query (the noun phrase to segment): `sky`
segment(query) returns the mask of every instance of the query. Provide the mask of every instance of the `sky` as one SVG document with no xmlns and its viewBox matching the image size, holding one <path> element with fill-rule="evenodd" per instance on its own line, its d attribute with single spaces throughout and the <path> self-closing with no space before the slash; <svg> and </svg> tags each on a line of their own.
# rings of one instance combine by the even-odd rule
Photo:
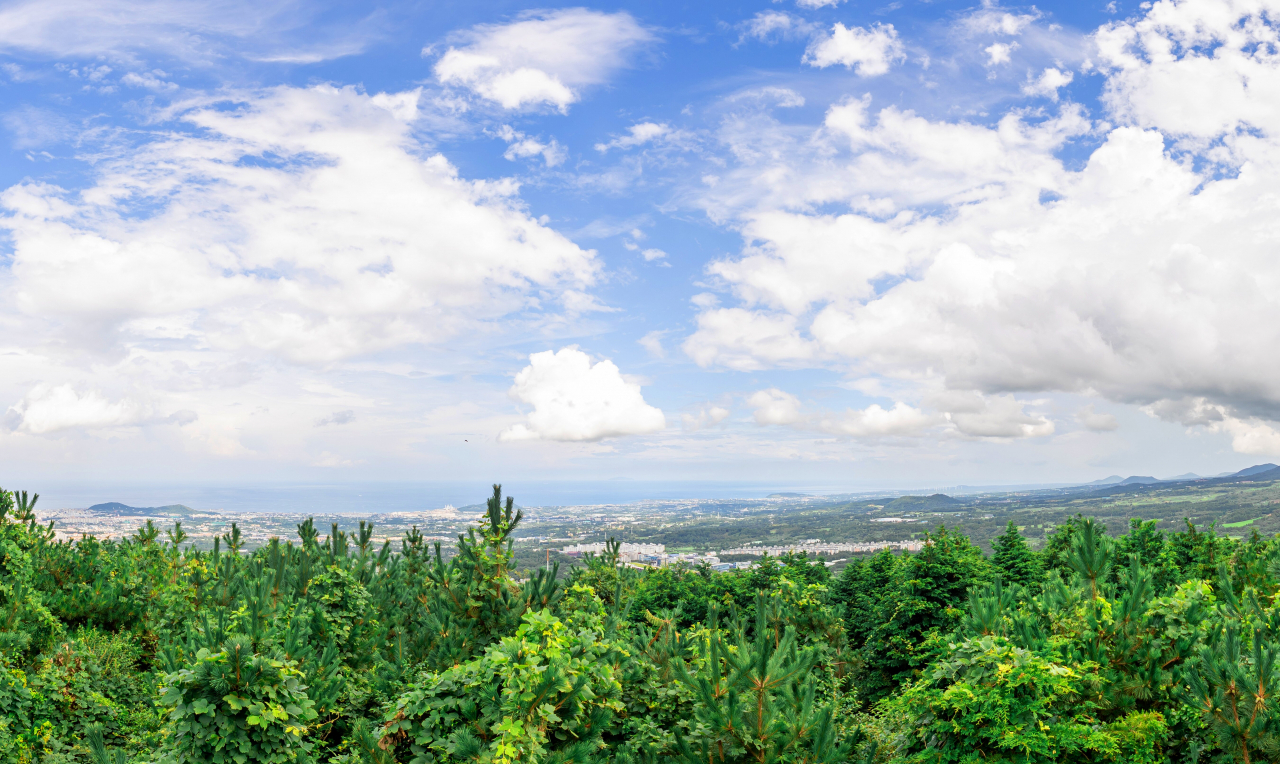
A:
<svg viewBox="0 0 1280 764">
<path fill-rule="evenodd" d="M 183 481 L 747 481 L 853 490 L 928 484 L 995 484 L 1084 481 L 1111 475 L 1216 474 L 1280 457 L 1280 33 L 1280 0 L 1003 3 L 828 0 L 608 3 L 569 7 L 502 2 L 292 2 L 285 0 L 7 0 L 0 15 L 0 485 L 62 480 Z"/>
</svg>

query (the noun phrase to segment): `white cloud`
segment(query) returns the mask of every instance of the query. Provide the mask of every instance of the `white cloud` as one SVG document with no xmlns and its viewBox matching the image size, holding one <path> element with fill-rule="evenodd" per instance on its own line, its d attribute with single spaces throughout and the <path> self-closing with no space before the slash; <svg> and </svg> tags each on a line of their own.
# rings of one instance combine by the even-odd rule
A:
<svg viewBox="0 0 1280 764">
<path fill-rule="evenodd" d="M 847 409 L 841 412 L 805 412 L 798 397 L 775 388 L 770 388 L 753 393 L 746 402 L 754 408 L 754 419 L 758 425 L 781 425 L 859 439 L 918 438 L 926 435 L 1003 440 L 1049 436 L 1054 432 L 1054 424 L 1044 417 L 1028 414 L 1024 409 L 1026 404 L 1009 395 L 985 396 L 977 392 L 937 391 L 925 396 L 924 406 L 917 408 L 899 400 L 889 409 L 874 403 L 864 409 Z"/>
<path fill-rule="evenodd" d="M 748 404 L 754 408 L 753 417 L 756 423 L 760 425 L 793 425 L 801 422 L 804 418 L 800 411 L 800 402 L 798 397 L 775 388 L 771 388 L 753 393 L 747 400 Z"/>
<path fill-rule="evenodd" d="M 27 105 L 16 108 L 3 116 L 3 124 L 13 135 L 13 146 L 20 149 L 41 147 L 62 141 L 74 134 L 71 123 L 62 115 L 56 112 Z"/>
<path fill-rule="evenodd" d="M 732 103 L 745 101 L 768 102 L 779 108 L 797 108 L 805 105 L 806 101 L 803 95 L 789 88 L 774 86 L 761 87 L 740 92 L 726 98 L 726 103 Z"/>
<path fill-rule="evenodd" d="M 574 345 L 557 351 L 546 351 L 530 355 L 530 364 L 517 374 L 510 394 L 513 398 L 533 407 L 525 423 L 513 425 L 498 437 L 504 441 L 539 439 L 563 441 L 596 441 L 604 438 L 651 433 L 666 427 L 664 413 L 644 401 L 639 384 L 626 379 L 612 361 L 604 360 L 593 363 L 590 357 Z"/>
<path fill-rule="evenodd" d="M 665 251 L 655 248 L 646 248 L 641 253 L 646 261 L 649 262 L 666 258 L 667 254 Z"/>
<path fill-rule="evenodd" d="M 24 183 L 0 193 L 1 223 L 13 238 L 12 285 L 16 306 L 26 315 L 49 323 L 65 338 L 99 353 L 144 342 L 162 324 L 164 336 L 181 340 L 175 351 L 233 353 L 250 359 L 265 355 L 303 363 L 326 362 L 408 344 L 438 341 L 513 311 L 529 309 L 549 298 L 576 310 L 594 299 L 582 291 L 593 282 L 598 267 L 595 257 L 529 216 L 513 198 L 513 184 L 465 181 L 442 155 L 427 155 L 412 136 L 418 93 L 366 95 L 355 90 L 322 86 L 307 89 L 279 88 L 216 103 L 197 103 L 179 112 L 180 119 L 200 132 L 174 130 L 98 162 L 96 184 L 76 196 L 47 185 Z"/>
<path fill-rule="evenodd" d="M 1008 36 L 1016 36 L 1021 34 L 1040 17 L 1038 12 L 1027 14 L 1015 14 L 1003 11 L 996 7 L 984 4 L 984 7 L 975 11 L 964 18 L 962 23 L 971 33 L 1002 34 Z"/>
<path fill-rule="evenodd" d="M 839 4 L 845 0 L 796 0 L 796 6 L 808 9 L 816 9 L 829 6 L 833 7 Z"/>
<path fill-rule="evenodd" d="M 898 401 L 890 410 L 873 403 L 865 409 L 849 409 L 840 415 L 823 418 L 818 424 L 818 428 L 829 433 L 859 438 L 908 437 L 921 436 L 927 428 L 938 424 L 938 418 Z"/>
<path fill-rule="evenodd" d="M 627 134 L 617 137 L 606 143 L 597 143 L 594 149 L 603 153 L 612 148 L 629 148 L 653 142 L 673 135 L 674 131 L 666 123 L 643 122 L 630 126 Z"/>
<path fill-rule="evenodd" d="M 579 8 L 554 11 L 529 11 L 509 24 L 482 24 L 453 36 L 448 50 L 435 65 L 434 71 L 441 84 L 463 86 L 485 99 L 512 110 L 547 104 L 563 112 L 580 98 L 584 88 L 603 83 L 617 70 L 629 64 L 637 49 L 657 39 L 627 12 L 607 13 Z"/>
<path fill-rule="evenodd" d="M 130 72 L 121 77 L 122 84 L 160 92 L 171 92 L 177 90 L 179 86 L 175 83 L 161 79 L 167 76 L 163 71 L 157 71 L 140 73 Z"/>
<path fill-rule="evenodd" d="M 769 10 L 760 12 L 741 24 L 742 40 L 754 39 L 766 42 L 807 38 L 821 28 L 817 25 L 787 12 Z"/>
<path fill-rule="evenodd" d="M 1166 421 L 1176 422 L 1188 427 L 1203 427 L 1214 432 L 1226 433 L 1231 437 L 1233 450 L 1240 453 L 1266 455 L 1280 455 L 1280 430 L 1275 426 L 1276 418 L 1265 419 L 1254 416 L 1237 416 L 1229 406 L 1213 402 L 1202 396 L 1189 396 L 1179 399 L 1165 399 L 1143 407 L 1147 414 Z"/>
<path fill-rule="evenodd" d="M 1089 404 L 1078 411 L 1076 415 L 1077 419 L 1086 429 L 1097 432 L 1105 432 L 1117 430 L 1119 426 L 1117 418 L 1112 414 L 1095 411 L 1095 404 Z"/>
<path fill-rule="evenodd" d="M 1045 417 L 1026 413 L 1024 402 L 1019 401 L 1011 394 L 985 396 L 975 392 L 946 391 L 930 395 L 927 400 L 931 406 L 941 411 L 954 432 L 964 436 L 982 438 L 1020 438 L 1043 437 L 1053 434 L 1056 426 Z"/>
<path fill-rule="evenodd" d="M 662 337 L 667 333 L 661 330 L 654 330 L 645 334 L 638 342 L 647 352 L 651 356 L 655 358 L 662 359 L 666 357 L 666 351 L 662 342 Z"/>
<path fill-rule="evenodd" d="M 839 64 L 852 69 L 860 76 L 867 77 L 879 76 L 888 72 L 892 64 L 905 59 L 905 51 L 892 24 L 875 24 L 869 29 L 858 27 L 846 27 L 840 23 L 835 23 L 829 36 L 814 39 L 802 59 L 808 65 L 821 68 Z"/>
<path fill-rule="evenodd" d="M 542 157 L 547 167 L 554 167 L 564 162 L 567 157 L 567 151 L 553 138 L 548 142 L 543 142 L 538 138 L 531 137 L 507 125 L 502 125 L 497 132 L 498 137 L 510 144 L 504 154 L 504 158 L 513 161 L 518 158 Z"/>
<path fill-rule="evenodd" d="M 1073 81 L 1073 73 L 1069 71 L 1065 72 L 1053 67 L 1044 70 L 1037 78 L 1029 76 L 1027 81 L 1022 88 L 1022 92 L 1027 95 L 1048 97 L 1055 102 L 1059 100 L 1058 90 Z"/>
<path fill-rule="evenodd" d="M 948 409 L 951 432 L 962 437 L 1039 437 L 1052 431 L 1053 421 L 1009 393 L 1072 392 L 1120 404 L 1146 405 L 1164 417 L 1190 399 L 1203 401 L 1184 422 L 1230 435 L 1237 450 L 1265 454 L 1280 413 L 1280 359 L 1256 349 L 1280 343 L 1280 309 L 1271 297 L 1280 286 L 1275 221 L 1280 209 L 1280 69 L 1268 52 L 1280 30 L 1269 15 L 1226 2 L 1156 3 L 1146 15 L 1106 26 L 1096 37 L 1112 121 L 1093 123 L 1073 103 L 1041 116 L 1013 111 L 989 126 L 928 119 L 890 106 L 873 112 L 867 98 L 833 106 L 822 128 L 805 135 L 756 122 L 756 135 L 728 122 L 720 137 L 732 156 L 711 187 L 697 187 L 708 213 L 743 232 L 743 251 L 709 265 L 725 304 L 708 302 L 683 348 L 702 365 L 747 370 L 818 365 L 982 395 L 983 411 Z M 1082 164 L 1066 165 L 1057 153 L 1072 140 L 1091 132 L 1101 140 Z M 1071 73 L 1058 70 L 1044 84 L 1059 88 Z"/>
<path fill-rule="evenodd" d="M 65 58 L 107 56 L 119 59 L 134 58 L 137 53 L 154 51 L 197 63 L 211 63 L 232 53 L 258 59 L 312 62 L 359 52 L 375 33 L 365 20 L 344 18 L 341 23 L 330 25 L 311 23 L 318 8 L 288 0 L 205 2 L 201 0 L 15 0 L 0 8 L 0 50 L 18 51 Z"/>
<path fill-rule="evenodd" d="M 712 405 L 700 408 L 696 414 L 685 413 L 681 416 L 683 427 L 686 431 L 695 431 L 711 427 L 721 422 L 728 417 L 731 412 L 726 408 Z"/>
<path fill-rule="evenodd" d="M 36 386 L 18 403 L 9 409 L 8 419 L 12 429 L 36 435 L 43 435 L 69 429 L 98 429 L 138 425 L 152 418 L 153 414 L 149 407 L 130 399 L 112 400 L 93 390 L 78 392 L 71 384 L 56 386 Z"/>
<path fill-rule="evenodd" d="M 988 66 L 993 66 L 1010 62 L 1012 51 L 1018 47 L 1017 43 L 1001 43 L 997 42 L 984 49 L 988 56 Z"/>
<path fill-rule="evenodd" d="M 1280 41 L 1274 4 L 1223 0 L 1199 2 L 1158 2 L 1138 17 L 1105 25 L 1095 33 L 1099 67 L 1108 75 L 1103 98 L 1114 114 L 1125 122 L 1205 140 L 1243 128 L 1273 132 L 1280 123 L 1280 73 L 1273 51 Z"/>
<path fill-rule="evenodd" d="M 786 315 L 772 316 L 739 308 L 711 308 L 698 315 L 698 330 L 683 343 L 683 350 L 701 366 L 707 367 L 719 365 L 742 371 L 750 371 L 776 366 L 796 365 L 813 360 L 817 354 L 817 344 L 798 336 L 796 317 Z"/>
</svg>

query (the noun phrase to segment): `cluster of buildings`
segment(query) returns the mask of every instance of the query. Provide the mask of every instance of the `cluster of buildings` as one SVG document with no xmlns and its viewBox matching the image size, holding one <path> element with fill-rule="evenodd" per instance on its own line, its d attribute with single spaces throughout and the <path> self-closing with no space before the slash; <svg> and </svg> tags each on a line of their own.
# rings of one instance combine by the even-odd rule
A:
<svg viewBox="0 0 1280 764">
<path fill-rule="evenodd" d="M 619 562 L 640 566 L 662 567 L 679 563 L 695 566 L 707 563 L 717 572 L 752 566 L 750 562 L 721 562 L 718 556 L 710 554 L 684 553 L 666 553 L 664 544 L 641 544 L 621 543 L 619 550 Z M 561 552 L 567 556 L 580 557 L 587 553 L 602 554 L 605 550 L 605 543 L 587 543 L 563 548 Z"/>
<path fill-rule="evenodd" d="M 923 549 L 924 542 L 915 540 L 902 541 L 826 543 L 810 541 L 796 544 L 768 546 L 754 545 L 721 551 L 720 555 L 762 555 L 766 553 L 772 556 L 779 556 L 788 552 L 830 556 L 839 553 L 873 553 L 885 549 L 900 551 L 918 552 Z"/>
</svg>

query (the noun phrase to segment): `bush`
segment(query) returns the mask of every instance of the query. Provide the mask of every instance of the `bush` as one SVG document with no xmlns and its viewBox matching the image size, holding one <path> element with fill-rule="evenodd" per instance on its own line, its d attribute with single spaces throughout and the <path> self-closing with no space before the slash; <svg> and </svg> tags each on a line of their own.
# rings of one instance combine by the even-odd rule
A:
<svg viewBox="0 0 1280 764">
<path fill-rule="evenodd" d="M 310 745 L 306 740 L 307 723 L 316 717 L 301 681 L 302 675 L 290 661 L 274 660 L 254 653 L 249 638 L 232 637 L 217 654 L 201 648 L 192 666 L 167 675 L 164 681 L 160 703 L 173 708 L 169 716 L 169 728 L 163 751 L 166 760 L 184 764 L 284 764 L 309 760 Z"/>
</svg>

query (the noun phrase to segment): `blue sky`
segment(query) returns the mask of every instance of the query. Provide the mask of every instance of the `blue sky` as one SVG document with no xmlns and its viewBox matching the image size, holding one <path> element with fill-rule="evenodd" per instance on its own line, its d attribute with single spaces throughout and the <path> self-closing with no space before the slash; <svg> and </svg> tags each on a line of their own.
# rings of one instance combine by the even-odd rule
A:
<svg viewBox="0 0 1280 764">
<path fill-rule="evenodd" d="M 500 3 L 0 2 L 0 304 L 0 480 L 509 480 L 530 479 L 763 480 L 837 488 L 1087 480 L 1109 474 L 1217 473 L 1280 456 L 1275 257 L 1280 76 L 1268 2 L 986 4 L 903 2 L 616 3 L 566 7 Z"/>
</svg>

